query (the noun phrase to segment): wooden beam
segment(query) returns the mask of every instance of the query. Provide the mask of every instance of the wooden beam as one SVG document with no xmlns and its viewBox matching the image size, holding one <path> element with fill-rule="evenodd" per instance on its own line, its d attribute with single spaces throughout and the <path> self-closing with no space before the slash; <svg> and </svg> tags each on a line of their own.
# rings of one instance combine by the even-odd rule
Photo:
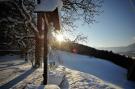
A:
<svg viewBox="0 0 135 89">
<path fill-rule="evenodd" d="M 41 36 L 43 34 L 42 31 L 43 33 L 42 28 L 42 22 L 43 24 L 42 19 L 42 13 L 38 13 L 37 16 L 37 28 L 39 32 L 39 35 L 36 35 L 35 38 L 35 67 L 40 67 L 41 63 L 41 57 L 43 56 L 42 51 L 42 45 L 43 47 Z"/>
<path fill-rule="evenodd" d="M 46 12 L 46 15 L 49 23 L 51 23 L 52 21 L 54 28 L 55 26 L 55 30 L 60 30 L 60 22 L 59 17 L 58 8 L 57 8 L 52 12 Z"/>
<path fill-rule="evenodd" d="M 48 43 L 47 38 L 48 28 L 47 21 L 46 14 L 44 14 L 44 70 L 43 79 L 44 77 L 43 84 L 46 85 L 47 85 L 47 78 L 48 64 L 47 56 L 48 52 Z"/>
</svg>

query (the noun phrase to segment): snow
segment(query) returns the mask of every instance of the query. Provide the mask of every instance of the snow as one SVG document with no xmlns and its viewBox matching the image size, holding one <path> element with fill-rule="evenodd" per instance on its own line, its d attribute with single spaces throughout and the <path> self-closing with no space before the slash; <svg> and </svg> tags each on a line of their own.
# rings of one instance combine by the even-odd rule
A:
<svg viewBox="0 0 135 89">
<path fill-rule="evenodd" d="M 35 12 L 50 12 L 51 10 L 51 12 L 55 10 L 57 8 L 61 9 L 61 8 L 63 4 L 61 0 L 39 0 L 41 1 L 40 4 L 38 4 L 35 8 Z"/>
<path fill-rule="evenodd" d="M 52 72 L 49 72 L 48 76 L 48 80 L 47 83 L 50 84 L 60 85 L 64 77 L 64 73 L 54 72 L 50 71 Z"/>
<path fill-rule="evenodd" d="M 14 55 L 10 54 L 8 55 L 0 56 L 0 62 L 2 63 L 3 62 L 7 62 L 12 61 L 19 62 L 17 60 L 21 58 L 17 55 Z M 0 64 L 0 66 L 1 66 L 1 65 Z"/>
<path fill-rule="evenodd" d="M 67 68 L 63 66 L 59 66 L 57 69 L 58 71 L 62 71 L 65 72 L 66 76 L 66 78 L 64 82 L 63 83 L 64 87 L 61 87 L 61 89 L 120 89 L 120 88 L 111 84 L 107 83 L 103 81 L 97 77 L 90 74 L 74 70 Z M 67 81 L 69 82 L 66 82 Z"/>
<path fill-rule="evenodd" d="M 60 58 L 63 62 L 63 64 L 62 65 L 68 68 L 80 71 L 81 72 L 87 73 L 95 76 L 101 79 L 106 82 L 107 82 L 116 86 L 119 86 L 120 88 L 129 89 L 134 89 L 135 87 L 135 82 L 128 81 L 126 77 L 127 77 L 127 70 L 108 61 L 101 59 L 100 59 L 93 57 L 87 56 L 76 54 L 66 52 L 62 51 L 59 51 L 57 52 L 60 57 Z"/>
<path fill-rule="evenodd" d="M 44 86 L 44 85 L 37 86 L 35 85 L 30 84 L 28 85 L 27 85 L 25 89 L 61 89 L 56 85 L 52 85 L 54 84 Z"/>
<path fill-rule="evenodd" d="M 45 86 L 41 85 L 43 80 L 43 75 L 42 77 L 43 72 L 43 68 L 40 68 L 34 71 L 23 80 L 19 82 L 10 89 L 43 89 L 43 88 L 47 89 L 47 86 L 49 87 L 48 89 L 59 89 L 60 86 L 60 89 L 135 89 L 135 82 L 128 81 L 126 78 L 127 72 L 127 70 L 108 61 L 101 59 L 89 56 L 81 55 L 67 52 L 49 49 L 51 50 L 48 56 L 50 59 L 54 57 L 54 59 L 50 61 L 53 62 L 58 62 L 56 63 L 58 67 L 48 72 L 48 84 L 49 85 Z M 10 75 L 12 73 L 7 73 L 15 69 L 17 68 L 24 70 L 20 73 L 15 74 L 18 76 L 24 72 L 24 71 L 29 69 L 28 65 L 20 65 L 20 61 L 23 61 L 21 60 L 17 60 L 21 58 L 20 57 L 16 55 L 10 56 L 12 55 L 5 55 L 7 56 L 0 57 L 0 67 L 1 69 L 5 67 L 7 67 L 6 72 L 3 72 Z M 8 65 L 9 63 L 16 64 L 12 67 L 11 68 L 6 66 L 6 64 Z M 4 75 L 2 70 L 1 76 L 5 76 Z M 11 80 L 11 79 L 7 79 L 8 81 Z M 14 78 L 15 76 L 12 79 Z"/>
<path fill-rule="evenodd" d="M 28 76 L 23 80 L 11 88 L 12 89 L 44 89 L 44 86 L 46 88 L 45 89 L 59 89 L 58 85 L 60 85 L 64 77 L 64 74 L 57 71 L 58 72 L 54 71 L 48 72 L 48 81 L 47 86 L 45 86 L 42 85 L 43 79 L 42 75 L 43 73 L 43 68 L 39 68 L 36 70 Z"/>
<path fill-rule="evenodd" d="M 30 69 L 31 65 L 30 65 L 24 61 L 24 58 L 20 58 L 20 55 L 16 55 L 10 54 L 8 55 L 0 56 L 0 85 L 6 84 L 8 82 L 12 80 L 23 73 L 27 70 Z"/>
<path fill-rule="evenodd" d="M 61 73 L 64 73 L 65 75 L 62 80 L 57 78 L 57 79 L 53 77 L 54 78 L 48 78 L 48 81 L 52 80 L 46 85 L 54 85 L 54 88 L 48 88 L 51 89 L 59 89 L 58 87 L 59 85 L 60 89 L 122 89 L 118 87 L 111 84 L 107 83 L 103 81 L 97 77 L 90 74 L 74 70 L 67 68 L 63 66 L 60 66 L 53 71 L 55 75 L 56 72 L 56 75 L 54 76 L 61 76 Z M 42 78 L 42 69 L 39 69 L 37 70 L 33 73 L 27 77 L 27 78 L 20 82 L 15 86 L 10 89 L 38 89 L 39 87 L 44 87 L 41 83 L 43 79 Z M 61 83 L 59 84 L 54 83 L 54 81 L 61 81 Z M 50 74 L 51 73 L 47 74 L 50 75 Z M 40 88 L 42 89 L 44 88 Z M 45 89 L 47 89 L 46 87 Z"/>
</svg>

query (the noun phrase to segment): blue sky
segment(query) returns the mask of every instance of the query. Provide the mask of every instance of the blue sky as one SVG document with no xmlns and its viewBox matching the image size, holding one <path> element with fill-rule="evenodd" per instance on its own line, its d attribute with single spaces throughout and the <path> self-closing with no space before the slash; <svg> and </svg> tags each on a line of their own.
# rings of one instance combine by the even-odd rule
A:
<svg viewBox="0 0 135 89">
<path fill-rule="evenodd" d="M 113 47 L 126 46 L 135 42 L 135 11 L 132 7 L 129 1 L 131 0 L 104 0 L 103 7 L 101 8 L 104 12 L 99 15 L 101 16 L 97 16 L 96 19 L 97 22 L 93 24 L 89 25 L 91 26 L 85 25 L 79 25 L 77 31 L 81 32 L 86 35 L 88 36 L 88 41 L 86 45 L 94 47 Z M 135 6 L 135 2 L 133 2 L 134 4 Z"/>
</svg>

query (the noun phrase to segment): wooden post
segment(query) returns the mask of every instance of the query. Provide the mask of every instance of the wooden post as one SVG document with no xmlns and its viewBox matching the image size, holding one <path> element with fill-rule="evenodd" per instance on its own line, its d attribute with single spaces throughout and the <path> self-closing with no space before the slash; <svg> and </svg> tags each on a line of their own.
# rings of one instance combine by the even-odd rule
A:
<svg viewBox="0 0 135 89">
<path fill-rule="evenodd" d="M 36 35 L 35 40 L 36 41 L 35 46 L 35 67 L 40 67 L 41 65 L 41 61 L 43 58 L 43 51 L 42 53 L 43 49 L 42 51 L 43 44 L 42 40 L 43 42 L 42 34 L 43 36 L 43 32 L 42 25 L 43 25 L 42 18 L 42 14 L 44 13 L 37 13 L 37 28 L 39 32 L 39 33 L 40 34 Z"/>
<path fill-rule="evenodd" d="M 47 71 L 48 67 L 48 63 L 47 58 L 48 49 L 47 44 L 48 46 L 47 37 L 48 29 L 46 20 L 45 19 L 47 18 L 44 18 L 44 65 L 43 78 L 44 78 L 43 83 L 45 85 L 47 85 L 47 73 L 48 69 Z"/>
<path fill-rule="evenodd" d="M 44 64 L 43 79 L 43 84 L 46 85 L 47 85 L 47 71 L 48 67 L 47 69 L 48 64 L 47 57 L 48 49 L 47 45 L 48 45 L 47 39 L 48 27 L 50 22 L 53 22 L 54 24 L 54 26 L 56 30 L 60 30 L 59 18 L 58 9 L 58 4 L 59 6 L 58 0 L 49 0 L 51 1 L 43 0 L 37 0 L 37 4 L 38 3 L 36 7 L 35 8 L 35 12 L 38 13 L 37 27 L 39 31 L 39 37 L 37 35 L 36 40 L 36 49 L 35 47 L 36 52 L 35 54 L 39 55 L 34 58 L 39 59 L 43 56 L 39 54 L 43 53 L 42 52 L 42 48 L 41 47 L 43 43 L 44 53 L 43 58 Z M 53 4 L 49 2 L 54 1 L 55 5 L 54 6 L 55 8 L 46 9 L 48 8 L 46 7 L 51 7 L 49 6 Z M 36 60 L 36 62 L 39 66 L 40 65 L 40 61 L 42 60 Z M 42 35 L 44 32 L 44 42 L 41 40 L 42 36 Z M 43 33 L 42 31 L 42 27 L 44 26 L 44 31 Z M 61 0 L 59 1 L 63 2 Z M 44 22 L 44 24 L 42 23 Z M 40 39 L 38 38 L 40 37 Z M 43 19 L 43 22 L 42 21 Z"/>
</svg>

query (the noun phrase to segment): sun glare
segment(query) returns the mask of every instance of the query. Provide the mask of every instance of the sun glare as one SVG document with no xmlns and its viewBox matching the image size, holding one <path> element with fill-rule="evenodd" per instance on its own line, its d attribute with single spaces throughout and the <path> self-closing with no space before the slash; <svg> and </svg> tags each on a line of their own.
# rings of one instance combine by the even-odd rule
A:
<svg viewBox="0 0 135 89">
<path fill-rule="evenodd" d="M 57 41 L 62 42 L 64 40 L 63 35 L 59 33 L 59 34 L 56 35 L 56 37 Z"/>
</svg>

